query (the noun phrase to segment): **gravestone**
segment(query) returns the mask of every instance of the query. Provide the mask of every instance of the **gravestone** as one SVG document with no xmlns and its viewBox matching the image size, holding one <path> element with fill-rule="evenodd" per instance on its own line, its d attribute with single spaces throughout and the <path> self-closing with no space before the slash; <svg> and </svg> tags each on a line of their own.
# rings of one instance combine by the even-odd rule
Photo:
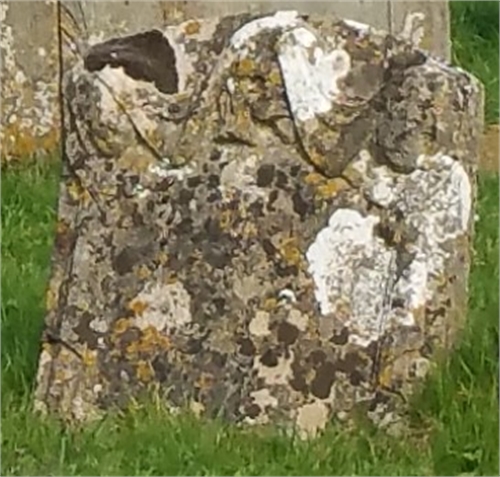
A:
<svg viewBox="0 0 500 477">
<path fill-rule="evenodd" d="M 95 43 L 65 76 L 63 88 L 65 153 L 43 347 L 39 364 L 36 406 L 75 420 L 90 419 L 153 388 L 169 407 L 190 407 L 208 416 L 221 416 L 236 423 L 289 423 L 306 435 L 317 433 L 331 417 L 348 420 L 359 409 L 380 426 L 391 426 L 403 416 L 406 401 L 439 357 L 455 343 L 466 318 L 467 288 L 479 136 L 482 126 L 482 88 L 478 81 L 463 71 L 445 65 L 404 40 L 353 21 L 282 11 L 270 15 L 242 14 L 187 22 Z"/>
<path fill-rule="evenodd" d="M 367 2 L 363 0 L 318 2 L 314 1 L 263 1 L 259 2 L 211 1 L 144 1 L 114 0 L 110 1 L 78 0 L 28 0 L 18 1 L 0 0 L 0 44 L 2 80 L 0 84 L 2 98 L 0 130 L 1 160 L 8 162 L 33 156 L 58 155 L 60 125 L 59 90 L 60 76 L 82 57 L 88 46 L 114 36 L 138 32 L 157 27 L 162 28 L 190 18 L 219 16 L 244 12 L 267 13 L 276 9 L 294 9 L 306 14 L 330 15 L 334 14 L 360 21 L 393 33 L 412 37 L 421 47 L 446 60 L 450 59 L 448 0 L 402 2 L 398 0 Z"/>
</svg>

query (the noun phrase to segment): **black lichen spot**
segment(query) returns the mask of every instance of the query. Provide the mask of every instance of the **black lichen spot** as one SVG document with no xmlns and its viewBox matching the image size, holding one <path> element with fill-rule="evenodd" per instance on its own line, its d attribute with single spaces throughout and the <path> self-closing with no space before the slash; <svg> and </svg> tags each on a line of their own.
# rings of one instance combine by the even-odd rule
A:
<svg viewBox="0 0 500 477">
<path fill-rule="evenodd" d="M 154 83 L 158 90 L 166 94 L 174 94 L 178 92 L 178 76 L 176 66 L 175 52 L 164 35 L 158 30 L 152 30 L 120 38 L 114 38 L 91 47 L 84 58 L 84 67 L 90 72 L 99 71 L 108 65 L 113 68 L 123 67 L 126 74 L 133 79 L 146 81 Z"/>
<path fill-rule="evenodd" d="M 213 149 L 210 154 L 209 159 L 211 161 L 217 161 L 222 157 L 222 153 L 220 149 Z"/>
<path fill-rule="evenodd" d="M 274 367 L 278 365 L 278 355 L 277 351 L 272 349 L 268 349 L 260 358 L 260 362 L 264 365 L 268 367 Z"/>
<path fill-rule="evenodd" d="M 303 219 L 307 214 L 310 210 L 310 204 L 306 201 L 304 200 L 299 191 L 295 191 L 292 196 L 293 205 L 293 209 L 295 213 L 296 213 Z"/>
<path fill-rule="evenodd" d="M 188 189 L 182 189 L 179 193 L 178 199 L 178 203 L 180 204 L 187 205 L 192 200 L 194 196 L 194 192 L 192 190 Z"/>
<path fill-rule="evenodd" d="M 163 359 L 158 356 L 152 360 L 151 364 L 155 374 L 155 378 L 160 382 L 165 382 L 169 378 L 171 366 L 169 366 L 165 359 Z"/>
<path fill-rule="evenodd" d="M 274 179 L 275 173 L 275 166 L 271 164 L 264 164 L 260 166 L 257 172 L 257 179 L 256 184 L 260 187 L 266 187 L 271 185 Z"/>
<path fill-rule="evenodd" d="M 319 350 L 316 350 L 311 352 L 307 358 L 308 363 L 309 362 L 315 367 L 318 365 L 323 364 L 326 360 L 326 355 L 323 351 Z"/>
<path fill-rule="evenodd" d="M 262 240 L 261 244 L 264 251 L 268 257 L 269 258 L 271 258 L 275 256 L 277 252 L 276 248 L 273 244 L 270 239 L 266 238 Z"/>
<path fill-rule="evenodd" d="M 101 334 L 96 332 L 90 327 L 90 323 L 95 317 L 88 312 L 83 312 L 79 318 L 77 326 L 74 327 L 73 330 L 78 336 L 78 341 L 82 343 L 86 343 L 91 349 L 97 348 L 98 344 L 98 336 Z M 67 311 L 71 313 L 71 309 Z"/>
<path fill-rule="evenodd" d="M 335 366 L 330 362 L 324 362 L 316 371 L 315 376 L 311 384 L 311 393 L 320 399 L 326 399 L 330 394 L 331 388 L 335 379 Z"/>
<path fill-rule="evenodd" d="M 283 343 L 288 346 L 293 344 L 297 340 L 299 333 L 299 331 L 297 327 L 285 321 L 279 324 L 277 333 L 277 337 L 278 341 Z"/>
<path fill-rule="evenodd" d="M 262 217 L 264 216 L 263 209 L 263 204 L 261 200 L 256 200 L 255 202 L 251 203 L 248 207 L 249 212 L 255 217 Z"/>
<path fill-rule="evenodd" d="M 259 406 L 257 404 L 253 403 L 245 408 L 245 413 L 249 418 L 253 419 L 257 417 L 258 417 L 261 412 L 261 410 Z"/>
<path fill-rule="evenodd" d="M 225 310 L 226 301 L 225 299 L 221 297 L 218 297 L 213 299 L 213 303 L 215 307 L 218 314 L 220 315 L 224 314 Z"/>
<path fill-rule="evenodd" d="M 207 186 L 212 189 L 215 188 L 217 188 L 220 184 L 220 178 L 219 176 L 215 174 L 212 174 L 208 177 L 207 182 Z"/>
<path fill-rule="evenodd" d="M 306 374 L 304 368 L 300 366 L 300 364 L 294 361 L 291 366 L 293 376 L 289 383 L 293 389 L 306 395 L 308 391 L 307 383 L 305 378 Z"/>
<path fill-rule="evenodd" d="M 279 195 L 277 190 L 272 190 L 269 194 L 267 206 L 266 207 L 269 212 L 275 212 L 274 201 L 275 203 L 278 198 L 278 194 Z"/>
<path fill-rule="evenodd" d="M 290 276 L 297 276 L 298 272 L 298 267 L 295 265 L 287 265 L 283 263 L 279 262 L 275 264 L 275 270 L 277 275 L 282 278 Z"/>
<path fill-rule="evenodd" d="M 344 358 L 344 359 L 338 361 L 335 366 L 337 370 L 345 373 L 349 375 L 363 367 L 367 364 L 363 358 L 357 353 L 353 352 L 348 352 Z"/>
<path fill-rule="evenodd" d="M 238 341 L 238 345 L 240 346 L 239 353 L 245 356 L 251 357 L 255 355 L 256 350 L 255 346 L 251 340 L 247 338 L 243 338 Z"/>
<path fill-rule="evenodd" d="M 113 268 L 119 275 L 123 275 L 129 273 L 133 270 L 134 266 L 143 261 L 144 256 L 144 252 L 143 248 L 131 247 L 125 247 L 122 251 L 115 255 L 112 262 Z"/>
<path fill-rule="evenodd" d="M 347 327 L 343 327 L 339 334 L 334 334 L 332 338 L 330 340 L 331 342 L 337 345 L 344 345 L 348 342 L 349 332 L 348 328 Z"/>
<path fill-rule="evenodd" d="M 193 219 L 190 217 L 186 217 L 181 220 L 181 221 L 176 227 L 175 229 L 178 235 L 189 235 L 193 229 Z"/>
<path fill-rule="evenodd" d="M 355 370 L 349 375 L 349 379 L 350 383 L 354 386 L 359 386 L 364 379 L 363 380 L 363 376 L 360 371 Z"/>
<path fill-rule="evenodd" d="M 197 175 L 198 176 L 192 176 L 187 179 L 187 183 L 188 187 L 192 188 L 196 188 L 197 187 L 202 183 L 202 179 L 201 176 Z"/>
<path fill-rule="evenodd" d="M 301 169 L 301 167 L 296 165 L 297 166 L 292 166 L 290 169 L 290 175 L 293 177 L 297 177 Z"/>
<path fill-rule="evenodd" d="M 222 232 L 219 221 L 210 217 L 206 219 L 204 225 L 204 229 L 207 235 L 208 240 L 211 242 L 219 242 L 222 235 Z"/>
<path fill-rule="evenodd" d="M 228 244 L 217 244 L 213 243 L 211 244 L 206 244 L 203 248 L 203 257 L 208 264 L 217 269 L 223 269 L 231 263 L 231 258 L 230 251 L 226 248 Z"/>
<path fill-rule="evenodd" d="M 281 189 L 286 189 L 286 188 L 288 184 L 288 179 L 286 175 L 283 171 L 279 170 L 277 171 L 276 172 L 276 186 Z"/>
</svg>

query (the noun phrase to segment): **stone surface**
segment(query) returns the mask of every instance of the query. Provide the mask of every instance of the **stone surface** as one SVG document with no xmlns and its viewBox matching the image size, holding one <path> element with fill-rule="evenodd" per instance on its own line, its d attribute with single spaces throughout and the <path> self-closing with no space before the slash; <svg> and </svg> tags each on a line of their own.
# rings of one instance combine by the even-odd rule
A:
<svg viewBox="0 0 500 477">
<path fill-rule="evenodd" d="M 407 42 L 355 23 L 282 11 L 271 16 L 240 15 L 182 23 L 162 31 L 152 30 L 94 45 L 66 75 L 64 85 L 65 155 L 43 348 L 40 356 L 36 408 L 57 411 L 68 419 L 88 419 L 153 387 L 173 407 L 187 406 L 207 415 L 248 423 L 288 422 L 307 434 L 319 432 L 333 415 L 345 419 L 360 409 L 379 425 L 392 425 L 403 415 L 406 399 L 442 352 L 452 347 L 464 322 L 479 135 L 482 127 L 482 89 L 477 79 L 430 58 Z"/>
<path fill-rule="evenodd" d="M 391 0 L 372 2 L 362 0 L 338 1 L 287 1 L 277 0 L 253 2 L 229 1 L 172 1 L 158 0 L 142 2 L 124 0 L 100 1 L 90 0 L 28 0 L 18 1 L 0 0 L 0 43 L 2 80 L 0 85 L 2 98 L 0 130 L 1 156 L 2 162 L 28 158 L 34 155 L 45 156 L 52 153 L 59 158 L 60 106 L 59 101 L 60 73 L 69 69 L 85 52 L 89 46 L 115 36 L 140 32 L 157 27 L 162 28 L 195 17 L 207 18 L 245 12 L 268 13 L 277 9 L 294 9 L 306 14 L 330 15 L 335 14 L 374 26 L 419 42 L 423 48 L 444 59 L 450 60 L 448 0 L 436 0 L 432 2 Z"/>
</svg>

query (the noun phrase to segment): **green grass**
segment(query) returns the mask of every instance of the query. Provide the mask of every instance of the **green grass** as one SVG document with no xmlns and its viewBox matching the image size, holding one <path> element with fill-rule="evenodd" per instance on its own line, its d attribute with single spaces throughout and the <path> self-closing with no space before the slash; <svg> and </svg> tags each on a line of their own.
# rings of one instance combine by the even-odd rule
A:
<svg viewBox="0 0 500 477">
<path fill-rule="evenodd" d="M 499 370 L 498 327 L 498 219 L 498 175 L 481 175 L 479 183 L 478 223 L 476 229 L 474 263 L 470 279 L 471 294 L 468 327 L 459 347 L 438 373 L 432 376 L 413 406 L 414 430 L 404 439 L 395 439 L 364 427 L 348 432 L 333 426 L 320 438 L 309 443 L 298 442 L 271 431 L 241 431 L 219 422 L 197 421 L 189 416 L 171 417 L 154 402 L 121 415 L 111 415 L 102 422 L 80 429 L 67 430 L 54 421 L 34 416 L 30 409 L 43 315 L 43 299 L 48 273 L 54 226 L 58 176 L 58 169 L 53 162 L 9 170 L 2 176 L 2 299 L 1 304 L 2 432 L 1 475 L 374 475 L 498 475 L 498 374 Z M 453 3 L 453 27 L 457 62 L 477 75 L 487 86 L 487 117 L 496 118 L 498 111 L 498 5 L 494 2 Z"/>
</svg>

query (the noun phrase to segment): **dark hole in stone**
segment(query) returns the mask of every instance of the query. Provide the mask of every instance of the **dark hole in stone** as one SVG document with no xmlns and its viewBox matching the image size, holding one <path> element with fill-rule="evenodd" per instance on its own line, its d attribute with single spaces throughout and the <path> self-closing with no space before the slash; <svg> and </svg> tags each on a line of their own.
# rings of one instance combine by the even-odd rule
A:
<svg viewBox="0 0 500 477">
<path fill-rule="evenodd" d="M 160 92 L 167 94 L 173 94 L 178 92 L 178 73 L 177 75 L 175 53 L 166 37 L 158 30 L 151 30 L 133 35 L 118 38 L 114 38 L 92 46 L 84 57 L 84 67 L 90 72 L 99 71 L 108 65 L 113 68 L 123 67 L 126 74 L 136 80 L 152 82 Z"/>
<path fill-rule="evenodd" d="M 262 364 L 268 367 L 274 367 L 278 365 L 278 355 L 276 351 L 277 350 L 269 349 L 261 356 L 260 361 Z"/>
<path fill-rule="evenodd" d="M 335 368 L 333 364 L 329 362 L 324 362 L 317 370 L 314 378 L 311 384 L 311 393 L 315 396 L 321 399 L 325 399 L 329 396 L 333 383 L 335 379 Z"/>
<path fill-rule="evenodd" d="M 293 325 L 287 322 L 281 322 L 278 328 L 277 335 L 277 340 L 287 345 L 292 345 L 297 339 L 299 334 L 299 330 Z"/>
</svg>

